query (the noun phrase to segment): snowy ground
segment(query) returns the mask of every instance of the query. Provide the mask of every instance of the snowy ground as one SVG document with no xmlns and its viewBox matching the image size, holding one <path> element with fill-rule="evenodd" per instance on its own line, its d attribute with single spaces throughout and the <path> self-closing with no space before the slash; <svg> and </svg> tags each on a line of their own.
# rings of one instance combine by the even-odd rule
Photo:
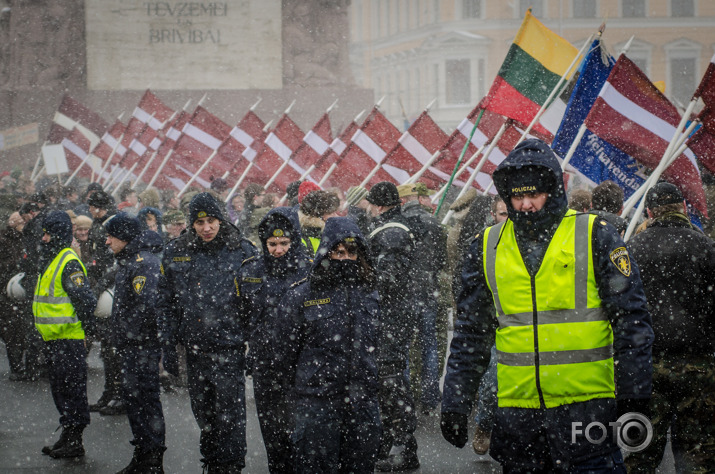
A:
<svg viewBox="0 0 715 474">
<path fill-rule="evenodd" d="M 106 473 L 117 472 L 128 464 L 134 448 L 129 444 L 131 433 L 125 416 L 105 417 L 92 413 L 92 422 L 85 432 L 84 441 L 87 455 L 79 461 L 55 460 L 40 453 L 42 446 L 54 442 L 60 434 L 54 432 L 58 425 L 58 415 L 52 401 L 47 380 L 35 382 L 9 382 L 4 346 L 0 343 L 0 440 L 0 473 L 22 472 L 27 473 Z M 199 430 L 192 415 L 187 390 L 179 388 L 173 393 L 162 393 L 162 400 L 167 427 L 167 451 L 165 455 L 165 469 L 167 473 L 201 472 L 200 455 L 198 450 Z M 420 415 L 417 433 L 421 469 L 412 472 L 425 473 L 501 473 L 501 468 L 492 461 L 480 461 L 471 450 L 470 442 L 463 450 L 456 449 L 443 440 L 440 433 L 438 416 Z M 248 452 L 245 473 L 268 473 L 267 464 L 255 410 L 252 386 L 249 379 L 247 390 L 247 436 Z M 92 350 L 89 360 L 89 401 L 94 402 L 100 396 L 103 384 L 102 370 L 97 347 Z M 658 472 L 664 474 L 674 472 L 670 452 L 666 469 L 661 468 Z"/>
</svg>

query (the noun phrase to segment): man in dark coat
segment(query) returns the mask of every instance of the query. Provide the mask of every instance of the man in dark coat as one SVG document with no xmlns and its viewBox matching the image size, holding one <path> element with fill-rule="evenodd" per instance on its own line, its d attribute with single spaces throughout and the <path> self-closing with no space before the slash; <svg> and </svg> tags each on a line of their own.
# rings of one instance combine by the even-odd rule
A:
<svg viewBox="0 0 715 474">
<path fill-rule="evenodd" d="M 115 261 L 113 253 L 106 245 L 106 232 L 103 224 L 116 213 L 115 203 L 112 196 L 101 190 L 94 190 L 88 198 L 89 211 L 93 219 L 89 232 L 88 240 L 91 251 L 91 264 L 87 269 L 89 281 L 97 296 L 112 286 L 115 278 L 109 272 Z M 112 342 L 111 335 L 110 319 L 100 318 L 98 322 L 97 335 L 101 343 L 100 357 L 104 368 L 104 390 L 98 401 L 90 406 L 90 411 L 99 412 L 103 415 L 120 415 L 126 413 L 126 407 L 121 394 L 122 390 L 121 373 L 121 361 Z"/>
<path fill-rule="evenodd" d="M 411 229 L 416 238 L 416 249 L 412 264 L 413 285 L 416 298 L 414 307 L 417 314 L 418 321 L 416 342 L 417 349 L 421 355 L 421 370 L 411 370 L 415 374 L 419 373 L 421 410 L 428 413 L 437 409 L 441 398 L 439 382 L 441 376 L 440 355 L 438 349 L 437 324 L 437 316 L 439 308 L 439 273 L 447 262 L 446 233 L 427 207 L 430 202 L 429 196 L 435 193 L 423 183 L 400 185 L 398 189 L 403 200 L 402 213 L 411 223 Z"/>
<path fill-rule="evenodd" d="M 380 420 L 378 398 L 378 370 L 375 351 L 379 316 L 378 296 L 374 288 L 374 274 L 364 239 L 356 224 L 348 218 L 336 217 L 328 219 L 309 277 L 291 287 L 280 303 L 273 360 L 279 371 L 279 380 L 289 381 L 295 401 L 295 429 L 293 435 L 295 450 L 295 472 L 308 474 L 349 472 L 358 473 L 372 473 L 379 448 Z"/>
<path fill-rule="evenodd" d="M 653 335 L 640 276 L 616 230 L 603 220 L 568 209 L 560 165 L 553 151 L 539 139 L 528 139 L 520 143 L 494 171 L 494 185 L 507 206 L 510 219 L 480 232 L 472 241 L 463 266 L 463 283 L 444 385 L 441 426 L 443 435 L 451 444 L 462 448 L 468 440 L 467 418 L 472 409 L 478 385 L 488 365 L 491 346 L 496 342 L 497 357 L 498 403 L 491 439 L 490 454 L 509 472 L 624 472 L 619 444 L 637 437 L 614 436 L 611 423 L 642 417 L 631 412 L 647 413 L 651 387 L 651 349 Z M 595 423 L 605 428 L 597 433 L 585 428 Z"/>
<path fill-rule="evenodd" d="M 160 270 L 160 261 L 156 254 L 162 250 L 162 239 L 155 231 L 142 231 L 139 219 L 122 212 L 105 221 L 107 244 L 117 259 L 118 267 L 115 277 L 115 289 L 111 320 L 112 340 L 122 361 L 123 383 L 123 396 L 127 409 L 127 415 L 134 439 L 132 443 L 135 447 L 132 462 L 120 473 L 163 473 L 163 453 L 165 449 L 165 426 L 160 398 L 159 365 L 161 350 L 158 338 L 157 317 L 155 306 Z"/>
<path fill-rule="evenodd" d="M 402 214 L 399 193 L 395 185 L 389 182 L 379 182 L 372 187 L 366 198 L 370 205 L 367 211 L 373 215 L 373 229 L 368 238 L 372 259 L 376 264 L 377 289 L 380 296 L 380 334 L 378 348 L 378 359 L 380 378 L 380 406 L 383 429 L 380 457 L 375 469 L 382 471 L 414 469 L 418 467 L 417 444 L 414 434 L 416 427 L 415 405 L 406 375 L 407 362 L 411 338 L 417 323 L 417 313 L 413 310 L 414 300 L 414 287 L 411 270 L 415 244 L 415 239 L 409 227 L 409 221 Z"/>
<path fill-rule="evenodd" d="M 715 243 L 692 225 L 687 216 L 683 196 L 678 187 L 663 181 L 655 185 L 646 195 L 647 216 L 653 220 L 646 230 L 633 237 L 629 243 L 630 253 L 640 268 L 656 337 L 653 347 L 654 376 L 651 409 L 653 413 L 654 440 L 645 450 L 630 455 L 626 461 L 630 473 L 654 472 L 662 460 L 667 441 L 667 430 L 671 428 L 671 438 L 677 472 L 715 472 L 715 344 L 712 339 L 715 331 Z"/>
<path fill-rule="evenodd" d="M 245 344 L 249 335 L 248 313 L 243 310 L 238 280 L 242 262 L 257 255 L 257 249 L 242 236 L 237 228 L 225 220 L 221 204 L 210 193 L 199 193 L 193 197 L 188 207 L 191 228 L 166 245 L 162 261 L 163 275 L 160 279 L 158 308 L 160 320 L 161 337 L 165 352 L 164 368 L 172 375 L 179 376 L 175 348 L 180 341 L 187 349 L 188 388 L 193 412 L 201 431 L 200 450 L 209 472 L 239 472 L 245 465 L 246 444 L 245 423 Z"/>
</svg>

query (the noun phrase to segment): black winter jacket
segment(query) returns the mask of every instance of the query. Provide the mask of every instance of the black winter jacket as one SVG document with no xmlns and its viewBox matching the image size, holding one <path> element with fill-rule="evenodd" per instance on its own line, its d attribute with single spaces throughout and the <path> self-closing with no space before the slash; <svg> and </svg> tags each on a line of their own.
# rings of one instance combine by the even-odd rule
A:
<svg viewBox="0 0 715 474">
<path fill-rule="evenodd" d="M 243 262 L 257 255 L 257 251 L 251 242 L 244 238 L 236 227 L 225 221 L 221 221 L 219 232 L 211 242 L 203 242 L 192 227 L 166 245 L 162 261 L 163 274 L 159 282 L 159 299 L 157 305 L 159 315 L 160 335 L 163 344 L 172 347 L 178 342 L 205 352 L 228 350 L 243 346 L 248 337 L 249 318 L 241 303 L 239 283 L 240 269 Z"/>
<path fill-rule="evenodd" d="M 656 337 L 653 347 L 653 356 L 656 361 L 660 356 L 696 355 L 712 355 L 715 350 L 713 339 L 715 332 L 715 245 L 710 238 L 692 227 L 687 217 L 679 213 L 655 219 L 646 230 L 633 237 L 628 244 L 632 257 L 637 263 L 640 270 Z"/>
<path fill-rule="evenodd" d="M 156 232 L 146 231 L 133 240 L 116 256 L 118 267 L 115 277 L 115 289 L 111 320 L 113 344 L 118 348 L 140 346 L 144 348 L 159 348 L 156 303 L 161 264 L 158 255 L 162 248 L 162 239 Z"/>
</svg>

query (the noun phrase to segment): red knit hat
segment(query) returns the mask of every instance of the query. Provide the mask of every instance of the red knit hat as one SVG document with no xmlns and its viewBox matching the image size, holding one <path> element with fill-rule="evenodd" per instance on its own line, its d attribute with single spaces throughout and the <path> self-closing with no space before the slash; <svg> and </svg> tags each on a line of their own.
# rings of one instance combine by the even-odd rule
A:
<svg viewBox="0 0 715 474">
<path fill-rule="evenodd" d="M 300 184 L 298 192 L 298 203 L 302 203 L 303 199 L 311 192 L 316 191 L 321 189 L 318 185 L 311 181 L 306 180 Z"/>
</svg>

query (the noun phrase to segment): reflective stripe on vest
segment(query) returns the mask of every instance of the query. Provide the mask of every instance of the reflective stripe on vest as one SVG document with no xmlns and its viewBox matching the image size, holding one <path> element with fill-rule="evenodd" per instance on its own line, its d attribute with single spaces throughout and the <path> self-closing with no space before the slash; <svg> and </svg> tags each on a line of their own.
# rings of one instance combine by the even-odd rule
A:
<svg viewBox="0 0 715 474">
<path fill-rule="evenodd" d="M 36 328 L 44 340 L 67 339 L 84 339 L 84 331 L 69 297 L 62 286 L 61 275 L 67 263 L 73 260 L 79 261 L 83 271 L 87 272 L 73 249 L 67 248 L 58 253 L 58 254 L 38 280 L 33 301 L 33 311 Z"/>
<path fill-rule="evenodd" d="M 526 268 L 517 245 L 512 222 L 507 221 L 487 229 L 484 241 L 484 268 L 488 286 L 492 293 L 499 323 L 496 338 L 497 350 L 499 407 L 548 408 L 595 398 L 614 398 L 613 351 L 613 332 L 599 299 L 592 262 L 591 237 L 595 216 L 568 211 L 553 236 L 537 273 L 532 277 Z"/>
</svg>

